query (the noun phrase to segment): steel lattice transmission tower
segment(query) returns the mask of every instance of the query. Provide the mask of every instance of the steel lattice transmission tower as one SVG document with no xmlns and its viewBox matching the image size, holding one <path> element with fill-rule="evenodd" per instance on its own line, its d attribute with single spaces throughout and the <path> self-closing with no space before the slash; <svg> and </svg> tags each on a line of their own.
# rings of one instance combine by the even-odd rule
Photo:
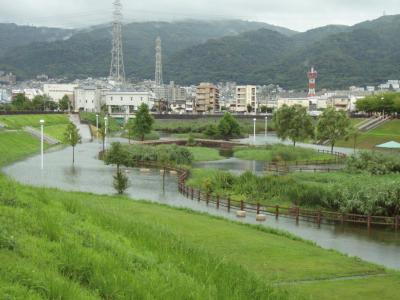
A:
<svg viewBox="0 0 400 300">
<path fill-rule="evenodd" d="M 157 87 L 161 87 L 163 85 L 162 66 L 162 53 L 161 38 L 159 37 L 157 37 L 156 42 L 156 57 L 155 76 L 155 82 Z"/>
<path fill-rule="evenodd" d="M 114 0 L 113 4 L 114 8 L 113 17 L 113 31 L 112 52 L 112 56 L 110 72 L 110 78 L 120 83 L 124 83 L 125 79 L 125 75 L 123 54 L 122 33 L 122 5 L 120 0 Z"/>
</svg>

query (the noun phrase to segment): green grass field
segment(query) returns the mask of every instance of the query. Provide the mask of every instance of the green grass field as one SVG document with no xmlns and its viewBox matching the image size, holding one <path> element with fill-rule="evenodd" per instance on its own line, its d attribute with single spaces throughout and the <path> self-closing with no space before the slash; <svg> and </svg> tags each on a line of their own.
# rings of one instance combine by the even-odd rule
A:
<svg viewBox="0 0 400 300">
<path fill-rule="evenodd" d="M 392 120 L 375 129 L 368 132 L 362 133 L 360 135 L 357 139 L 356 147 L 362 149 L 374 149 L 376 145 L 392 141 L 400 142 L 400 120 Z M 341 141 L 335 146 L 344 147 L 348 147 L 352 148 L 354 145 L 353 139 L 346 141 Z"/>
<path fill-rule="evenodd" d="M 64 134 L 68 126 L 68 124 L 62 124 L 58 125 L 46 126 L 44 128 L 44 133 L 49 136 L 58 140 L 61 142 L 63 142 L 64 136 Z"/>
<path fill-rule="evenodd" d="M 198 147 L 185 147 L 193 154 L 194 158 L 194 161 L 212 161 L 224 159 L 219 153 L 219 150 L 214 148 Z"/>
<path fill-rule="evenodd" d="M 14 132 L 0 131 L 0 167 L 25 157 L 40 152 L 40 141 L 36 138 L 24 132 Z"/>
<path fill-rule="evenodd" d="M 327 160 L 335 158 L 328 154 L 319 153 L 315 150 L 297 147 L 288 146 L 280 145 L 276 145 L 272 146 L 263 147 L 247 148 L 239 148 L 235 150 L 234 157 L 246 160 L 269 161 L 274 161 L 278 162 L 280 161 L 291 162 L 295 161 L 318 160 Z"/>
<path fill-rule="evenodd" d="M 318 247 L 283 233 L 235 223 L 205 215 L 143 202 L 136 202 L 123 197 L 109 197 L 22 186 L 0 175 L 0 223 L 0 298 L 61 299 L 155 299 L 175 299 L 185 297 L 191 299 L 309 299 L 310 295 L 322 299 L 330 299 L 337 294 L 348 300 L 362 290 L 365 299 L 372 299 L 384 289 L 385 299 L 396 299 L 400 283 L 398 275 L 387 272 L 383 268 Z M 318 282 L 322 279 L 334 279 L 340 276 L 382 274 L 386 277 L 361 279 L 354 283 L 350 281 Z M 312 284 L 295 284 L 303 280 L 313 280 Z"/>
<path fill-rule="evenodd" d="M 35 127 L 39 127 L 40 125 L 39 121 L 44 118 L 45 122 L 45 126 L 50 126 L 64 124 L 69 124 L 69 119 L 67 115 L 59 115 L 18 115 L 4 116 L 0 116 L 0 123 L 2 123 L 9 129 L 20 129 L 27 126 Z"/>
</svg>

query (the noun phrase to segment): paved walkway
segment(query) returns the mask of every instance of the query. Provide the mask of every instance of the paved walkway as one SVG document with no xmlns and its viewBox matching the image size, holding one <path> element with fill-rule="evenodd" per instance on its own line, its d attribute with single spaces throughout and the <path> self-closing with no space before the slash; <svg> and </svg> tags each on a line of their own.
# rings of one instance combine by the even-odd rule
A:
<svg viewBox="0 0 400 300">
<path fill-rule="evenodd" d="M 25 127 L 22 129 L 26 132 L 39 139 L 41 139 L 41 131 L 32 127 Z M 55 145 L 62 143 L 58 140 L 45 134 L 44 135 L 44 140 L 47 144 L 54 145 Z"/>
<path fill-rule="evenodd" d="M 73 114 L 74 115 L 70 115 L 70 121 L 76 125 L 79 130 L 83 142 L 92 140 L 92 135 L 90 130 L 89 125 L 83 124 L 81 124 L 80 120 L 79 115 Z"/>
</svg>

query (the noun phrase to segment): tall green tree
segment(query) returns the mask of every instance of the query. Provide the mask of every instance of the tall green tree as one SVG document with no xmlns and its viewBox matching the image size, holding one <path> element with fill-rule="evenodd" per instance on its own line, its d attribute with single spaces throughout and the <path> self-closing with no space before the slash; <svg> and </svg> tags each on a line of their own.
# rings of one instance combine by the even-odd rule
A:
<svg viewBox="0 0 400 300">
<path fill-rule="evenodd" d="M 19 111 L 25 110 L 31 103 L 27 97 L 23 94 L 18 94 L 13 98 L 11 103 L 14 108 Z"/>
<path fill-rule="evenodd" d="M 152 128 L 154 123 L 154 119 L 153 118 L 150 114 L 148 105 L 144 103 L 142 103 L 139 107 L 133 122 L 133 128 L 135 135 L 139 137 L 141 141 L 144 141 L 145 137 L 145 135 L 151 133 Z"/>
<path fill-rule="evenodd" d="M 72 123 L 69 123 L 66 130 L 64 134 L 64 143 L 69 145 L 71 146 L 73 151 L 73 155 L 72 159 L 73 161 L 73 165 L 75 162 L 75 148 L 78 143 L 82 143 L 81 142 L 82 139 L 80 133 L 79 135 L 79 130 L 75 124 L 71 122 Z"/>
<path fill-rule="evenodd" d="M 129 144 L 131 144 L 131 140 L 134 138 L 135 132 L 135 126 L 134 121 L 133 119 L 129 119 L 127 123 L 125 125 L 125 129 L 128 135 L 128 140 Z"/>
<path fill-rule="evenodd" d="M 239 124 L 237 121 L 230 113 L 226 112 L 219 122 L 218 125 L 218 135 L 222 138 L 226 140 L 228 140 L 232 138 L 240 137 L 241 133 L 241 129 Z"/>
<path fill-rule="evenodd" d="M 121 171 L 120 170 L 120 166 L 125 164 L 128 160 L 128 153 L 121 143 L 117 142 L 113 143 L 112 143 L 110 148 L 105 155 L 104 160 L 104 162 L 108 165 L 116 165 L 117 167 L 117 172 Z"/>
<path fill-rule="evenodd" d="M 66 95 L 64 95 L 62 99 L 59 102 L 59 109 L 63 111 L 66 111 L 70 109 L 70 100 L 68 96 Z"/>
<path fill-rule="evenodd" d="M 273 118 L 276 128 L 277 136 L 283 140 L 290 139 L 296 147 L 296 143 L 307 139 L 313 137 L 314 131 L 314 126 L 311 118 L 308 114 L 307 109 L 299 105 L 295 105 L 290 107 L 285 105 L 278 109 L 275 113 Z"/>
<path fill-rule="evenodd" d="M 327 108 L 323 113 L 318 120 L 316 131 L 316 135 L 318 140 L 325 141 L 329 142 L 331 149 L 332 154 L 335 145 L 339 140 L 344 139 L 348 136 L 351 130 L 351 123 L 350 119 L 344 111 L 337 111 L 333 108 Z"/>
</svg>

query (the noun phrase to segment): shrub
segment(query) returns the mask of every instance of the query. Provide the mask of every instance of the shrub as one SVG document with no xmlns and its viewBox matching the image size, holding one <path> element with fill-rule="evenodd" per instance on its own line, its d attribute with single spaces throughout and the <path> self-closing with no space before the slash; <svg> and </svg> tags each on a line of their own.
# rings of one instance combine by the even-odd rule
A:
<svg viewBox="0 0 400 300">
<path fill-rule="evenodd" d="M 128 187 L 128 180 L 127 176 L 120 171 L 117 171 L 116 175 L 114 177 L 114 187 L 118 193 L 119 194 L 121 195 L 124 194 L 124 193 Z"/>
</svg>

